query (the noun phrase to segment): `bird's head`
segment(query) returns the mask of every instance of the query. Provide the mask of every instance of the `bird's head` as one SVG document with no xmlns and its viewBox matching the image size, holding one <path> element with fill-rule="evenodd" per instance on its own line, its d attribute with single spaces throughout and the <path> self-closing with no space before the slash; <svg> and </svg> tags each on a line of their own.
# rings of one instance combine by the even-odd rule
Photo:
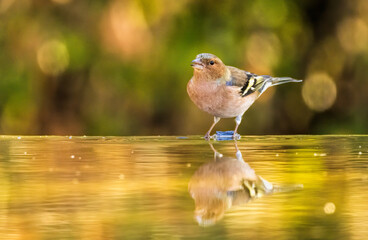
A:
<svg viewBox="0 0 368 240">
<path fill-rule="evenodd" d="M 200 78 L 202 78 L 210 81 L 225 77 L 227 75 L 228 71 L 224 63 L 216 56 L 212 54 L 208 53 L 202 53 L 197 55 L 195 59 L 192 61 L 191 65 L 194 69 L 194 73 L 195 77 Z"/>
</svg>

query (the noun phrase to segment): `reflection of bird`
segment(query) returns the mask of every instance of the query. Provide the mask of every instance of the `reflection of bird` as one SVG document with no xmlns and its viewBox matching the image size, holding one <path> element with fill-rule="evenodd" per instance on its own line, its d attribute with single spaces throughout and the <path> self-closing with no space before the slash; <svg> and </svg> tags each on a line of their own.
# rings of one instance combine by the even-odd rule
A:
<svg viewBox="0 0 368 240">
<path fill-rule="evenodd" d="M 214 160 L 201 166 L 193 175 L 189 183 L 189 191 L 195 202 L 195 218 L 200 225 L 206 226 L 211 225 L 222 218 L 226 210 L 232 206 L 246 203 L 250 200 L 272 192 L 273 185 L 255 174 L 254 170 L 243 160 L 242 155 L 235 144 L 237 151 L 236 158 L 226 157 L 216 151 L 210 143 L 210 145 L 215 153 Z"/>
<path fill-rule="evenodd" d="M 194 69 L 194 73 L 186 88 L 191 99 L 200 109 L 209 113 L 214 116 L 214 122 L 205 136 L 207 140 L 210 136 L 211 131 L 217 122 L 222 118 L 230 118 L 235 117 L 236 125 L 233 138 L 235 138 L 238 127 L 241 122 L 243 114 L 268 87 L 290 82 L 299 82 L 302 80 L 297 80 L 287 77 L 273 77 L 264 75 L 260 76 L 237 68 L 225 65 L 219 58 L 212 54 L 207 53 L 203 53 L 196 56 L 191 65 Z"/>
</svg>

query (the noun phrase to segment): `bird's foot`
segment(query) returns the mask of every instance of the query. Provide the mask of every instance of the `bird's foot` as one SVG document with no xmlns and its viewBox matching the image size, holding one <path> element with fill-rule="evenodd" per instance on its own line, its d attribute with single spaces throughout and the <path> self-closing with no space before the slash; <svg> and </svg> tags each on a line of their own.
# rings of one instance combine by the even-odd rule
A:
<svg viewBox="0 0 368 240">
<path fill-rule="evenodd" d="M 211 137 L 209 133 L 207 132 L 204 137 L 205 140 L 210 140 Z"/>
<path fill-rule="evenodd" d="M 232 136 L 233 139 L 236 140 L 240 140 L 241 139 L 241 135 L 237 133 L 234 133 Z"/>
</svg>

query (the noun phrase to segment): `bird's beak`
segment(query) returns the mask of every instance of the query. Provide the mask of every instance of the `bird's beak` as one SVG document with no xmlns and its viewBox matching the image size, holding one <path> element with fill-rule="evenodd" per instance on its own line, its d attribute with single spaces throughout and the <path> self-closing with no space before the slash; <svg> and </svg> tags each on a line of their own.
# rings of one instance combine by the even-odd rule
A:
<svg viewBox="0 0 368 240">
<path fill-rule="evenodd" d="M 191 66 L 196 69 L 203 69 L 204 65 L 201 61 L 201 59 L 199 58 L 194 59 L 191 63 Z"/>
</svg>

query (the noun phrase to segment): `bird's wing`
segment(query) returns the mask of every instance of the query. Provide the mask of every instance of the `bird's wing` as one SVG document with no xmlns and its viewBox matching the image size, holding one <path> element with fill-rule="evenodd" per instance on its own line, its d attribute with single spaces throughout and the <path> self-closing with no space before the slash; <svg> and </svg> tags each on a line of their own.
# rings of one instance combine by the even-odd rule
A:
<svg viewBox="0 0 368 240">
<path fill-rule="evenodd" d="M 243 97 L 255 92 L 258 91 L 261 93 L 268 87 L 266 84 L 272 80 L 272 76 L 263 75 L 259 76 L 255 74 L 242 70 L 239 69 L 235 67 L 227 66 L 230 71 L 231 75 L 230 82 L 229 80 L 226 84 L 231 86 L 235 86 L 239 87 L 239 94 Z"/>
</svg>

